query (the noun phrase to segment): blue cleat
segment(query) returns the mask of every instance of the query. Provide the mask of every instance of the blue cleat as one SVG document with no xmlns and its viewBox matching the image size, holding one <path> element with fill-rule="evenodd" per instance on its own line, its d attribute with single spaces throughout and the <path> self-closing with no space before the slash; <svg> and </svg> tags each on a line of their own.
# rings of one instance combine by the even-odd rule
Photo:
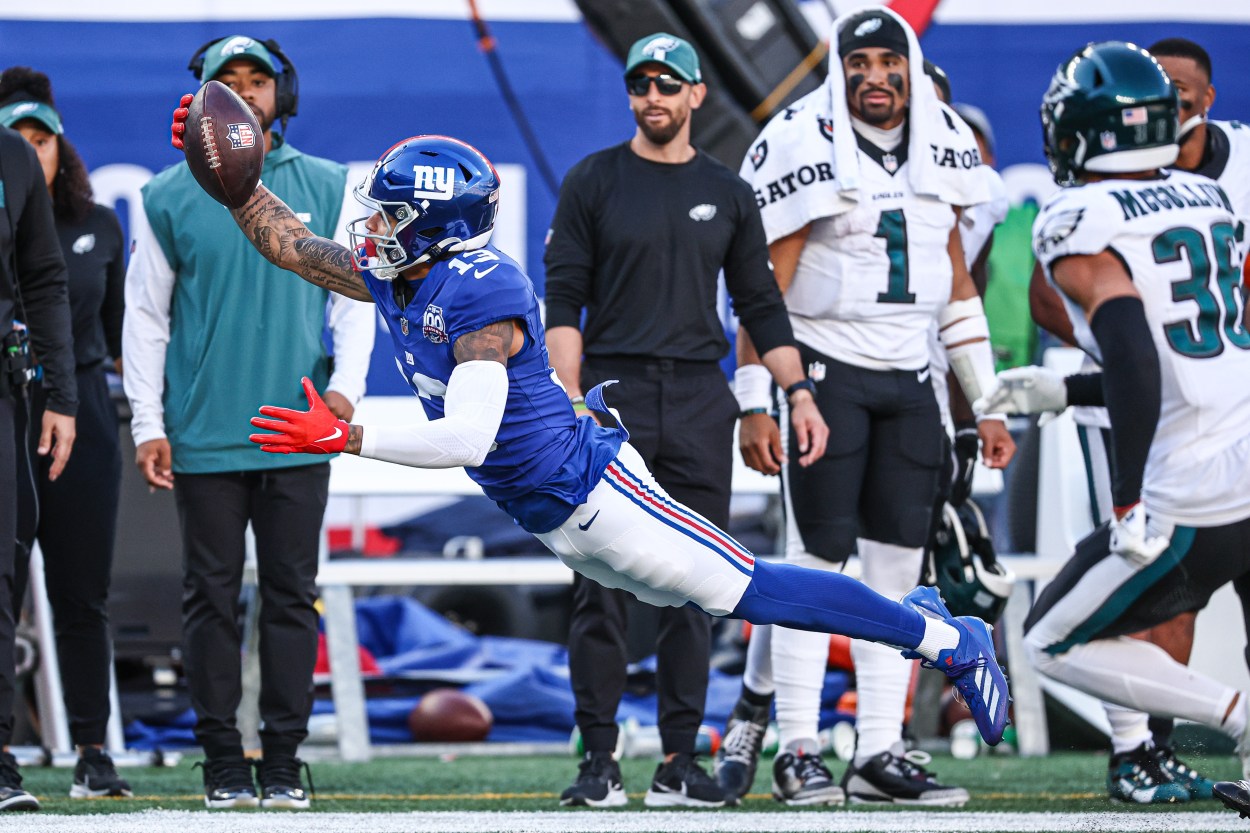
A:
<svg viewBox="0 0 1250 833">
<path fill-rule="evenodd" d="M 901 603 L 929 618 L 941 619 L 959 631 L 960 641 L 955 648 L 941 651 L 936 661 L 931 661 L 912 651 L 903 651 L 905 658 L 919 659 L 924 667 L 938 668 L 950 678 L 969 709 L 984 741 L 992 747 L 1001 741 L 1008 721 L 1009 693 L 1006 679 L 996 659 L 990 626 L 978 618 L 970 616 L 953 617 L 942 601 L 936 587 L 919 587 L 907 594 Z"/>
</svg>

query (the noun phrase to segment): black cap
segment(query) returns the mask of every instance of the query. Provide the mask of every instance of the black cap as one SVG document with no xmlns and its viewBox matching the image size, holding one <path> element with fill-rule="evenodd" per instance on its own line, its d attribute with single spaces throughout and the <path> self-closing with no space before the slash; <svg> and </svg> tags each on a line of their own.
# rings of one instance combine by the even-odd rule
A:
<svg viewBox="0 0 1250 833">
<path fill-rule="evenodd" d="M 910 50 L 907 35 L 903 27 L 894 16 L 883 10 L 871 9 L 859 13 L 851 17 L 840 30 L 838 38 L 838 53 L 841 58 L 858 49 L 873 47 L 889 49 L 905 57 L 909 57 Z"/>
</svg>

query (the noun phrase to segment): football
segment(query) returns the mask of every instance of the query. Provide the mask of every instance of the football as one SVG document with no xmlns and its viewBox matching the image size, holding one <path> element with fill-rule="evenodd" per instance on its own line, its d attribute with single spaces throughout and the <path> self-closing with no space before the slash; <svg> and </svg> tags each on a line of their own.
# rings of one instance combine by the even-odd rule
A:
<svg viewBox="0 0 1250 833">
<path fill-rule="evenodd" d="M 409 714 L 408 726 L 414 740 L 418 742 L 434 742 L 451 743 L 484 741 L 493 725 L 493 717 L 489 709 L 481 699 L 453 688 L 439 688 L 427 692 Z"/>
<path fill-rule="evenodd" d="M 212 198 L 230 208 L 239 208 L 248 201 L 259 181 L 265 157 L 263 136 L 254 114 L 248 105 L 228 87 L 217 81 L 210 80 L 197 92 L 189 106 L 183 138 L 185 158 L 195 179 Z"/>
</svg>

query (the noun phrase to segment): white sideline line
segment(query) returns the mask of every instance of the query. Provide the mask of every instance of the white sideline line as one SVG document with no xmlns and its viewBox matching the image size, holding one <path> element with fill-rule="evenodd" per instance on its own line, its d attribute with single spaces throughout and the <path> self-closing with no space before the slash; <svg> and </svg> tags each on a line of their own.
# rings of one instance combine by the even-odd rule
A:
<svg viewBox="0 0 1250 833">
<path fill-rule="evenodd" d="M 730 811 L 568 812 L 465 812 L 341 813 L 227 812 L 148 810 L 132 814 L 26 815 L 20 820 L 22 833 L 142 833 L 193 829 L 198 833 L 328 833 L 342 831 L 368 831 L 372 833 L 483 833 L 648 833 L 661 830 L 667 833 L 813 833 L 863 831 L 867 833 L 1045 833 L 1051 831 L 1096 831 L 1100 833 L 1197 833 L 1201 831 L 1246 831 L 1247 825 L 1233 812 L 1154 813 L 1116 812 L 1070 813 L 840 811 L 755 813 Z"/>
</svg>

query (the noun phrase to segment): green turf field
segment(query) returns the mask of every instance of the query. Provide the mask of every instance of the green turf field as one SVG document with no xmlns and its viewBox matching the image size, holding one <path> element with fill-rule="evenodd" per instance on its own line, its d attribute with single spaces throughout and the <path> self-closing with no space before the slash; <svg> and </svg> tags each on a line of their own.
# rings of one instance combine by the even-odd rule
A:
<svg viewBox="0 0 1250 833">
<path fill-rule="evenodd" d="M 366 764 L 314 763 L 315 810 L 345 812 L 509 811 L 558 811 L 557 797 L 577 772 L 573 757 L 474 757 L 382 759 Z M 974 796 L 964 811 L 1075 813 L 1107 811 L 1147 814 L 1221 810 L 1216 801 L 1161 807 L 1135 807 L 1109 802 L 1104 789 L 1106 756 L 1100 753 L 1058 753 L 1046 758 L 1021 758 L 999 754 L 966 761 L 936 756 L 930 767 L 941 779 L 967 787 Z M 150 808 L 203 810 L 200 771 L 191 769 L 196 757 L 190 755 L 177 766 L 165 768 L 127 768 L 120 771 L 135 787 L 135 799 L 72 800 L 67 797 L 71 770 L 24 767 L 25 786 L 39 797 L 47 814 L 132 812 Z M 846 812 L 833 809 L 784 808 L 770 798 L 771 759 L 764 759 L 753 791 L 741 809 L 727 812 Z M 626 759 L 621 765 L 631 800 L 629 807 L 595 813 L 638 811 L 656 762 Z M 1186 759 L 1215 780 L 1241 777 L 1237 758 L 1191 756 Z M 832 768 L 838 776 L 844 765 L 834 761 Z M 933 810 L 937 813 L 956 813 L 961 810 Z"/>
</svg>

